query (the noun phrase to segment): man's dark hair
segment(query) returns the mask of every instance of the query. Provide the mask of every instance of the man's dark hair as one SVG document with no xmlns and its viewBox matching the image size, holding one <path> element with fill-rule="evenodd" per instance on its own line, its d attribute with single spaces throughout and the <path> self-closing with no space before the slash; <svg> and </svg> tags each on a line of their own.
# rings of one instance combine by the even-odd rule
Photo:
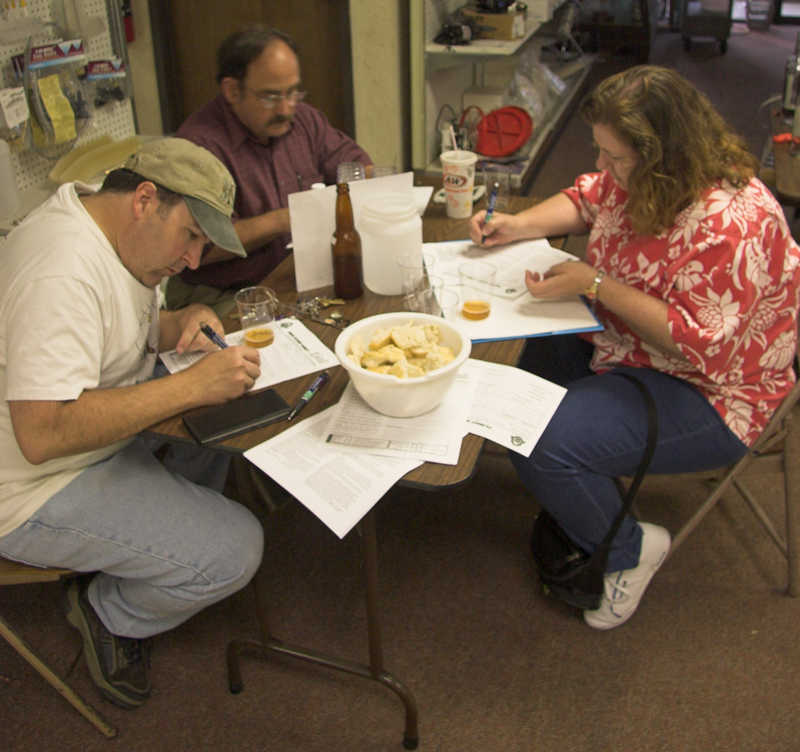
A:
<svg viewBox="0 0 800 752">
<path fill-rule="evenodd" d="M 119 168 L 113 170 L 106 175 L 99 192 L 118 193 L 133 193 L 141 183 L 150 180 L 127 168 Z M 182 200 L 183 196 L 160 185 L 151 180 L 157 188 L 157 198 L 163 206 L 170 208 Z"/>
<path fill-rule="evenodd" d="M 224 78 L 229 77 L 242 81 L 245 77 L 248 65 L 259 56 L 270 43 L 280 41 L 285 44 L 297 55 L 298 51 L 294 40 L 286 34 L 276 29 L 260 25 L 255 25 L 233 33 L 222 42 L 217 52 L 218 73 L 216 78 L 219 84 Z"/>
</svg>

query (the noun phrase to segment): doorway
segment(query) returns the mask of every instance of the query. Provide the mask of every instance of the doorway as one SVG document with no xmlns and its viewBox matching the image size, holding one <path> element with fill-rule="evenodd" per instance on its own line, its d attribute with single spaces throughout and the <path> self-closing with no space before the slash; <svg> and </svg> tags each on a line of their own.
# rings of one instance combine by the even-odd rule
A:
<svg viewBox="0 0 800 752">
<path fill-rule="evenodd" d="M 188 116 L 213 98 L 218 92 L 216 77 L 216 50 L 225 37 L 243 26 L 259 23 L 275 27 L 290 35 L 298 45 L 304 89 L 308 92 L 307 101 L 322 111 L 334 126 L 352 136 L 354 132 L 354 116 L 350 30 L 348 3 L 317 0 L 278 3 L 273 0 L 227 0 L 224 4 L 214 0 L 149 0 L 156 72 L 165 134 L 172 134 Z"/>
</svg>

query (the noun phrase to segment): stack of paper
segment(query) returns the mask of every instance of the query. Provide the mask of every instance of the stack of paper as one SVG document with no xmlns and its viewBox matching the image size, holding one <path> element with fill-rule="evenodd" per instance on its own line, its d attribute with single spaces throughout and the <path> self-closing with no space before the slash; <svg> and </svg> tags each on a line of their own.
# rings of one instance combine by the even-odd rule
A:
<svg viewBox="0 0 800 752">
<path fill-rule="evenodd" d="M 399 479 L 424 461 L 457 465 L 463 435 L 470 432 L 491 440 L 528 457 L 566 392 L 564 388 L 517 368 L 469 359 L 462 368 L 455 383 L 440 406 L 427 414 L 413 418 L 393 418 L 378 414 L 363 402 L 350 383 L 338 404 L 304 421 L 246 452 L 245 456 L 299 500 L 337 535 L 342 538 Z"/>
</svg>

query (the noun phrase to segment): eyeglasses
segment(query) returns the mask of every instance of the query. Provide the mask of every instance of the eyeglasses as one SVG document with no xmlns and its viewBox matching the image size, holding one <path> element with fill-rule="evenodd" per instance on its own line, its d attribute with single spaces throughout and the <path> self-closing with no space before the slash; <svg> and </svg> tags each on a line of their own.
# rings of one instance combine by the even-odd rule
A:
<svg viewBox="0 0 800 752">
<path fill-rule="evenodd" d="M 253 95 L 264 108 L 269 109 L 274 109 L 285 99 L 289 105 L 295 105 L 306 97 L 307 92 L 302 90 L 295 90 L 287 92 L 275 93 L 265 93 L 255 91 L 246 87 L 242 87 L 247 91 Z"/>
</svg>

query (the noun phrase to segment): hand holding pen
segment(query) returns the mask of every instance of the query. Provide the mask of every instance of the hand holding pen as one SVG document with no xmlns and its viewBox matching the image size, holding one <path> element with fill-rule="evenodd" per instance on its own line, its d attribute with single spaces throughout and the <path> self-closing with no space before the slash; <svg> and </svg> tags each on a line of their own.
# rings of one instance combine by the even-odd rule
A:
<svg viewBox="0 0 800 752">
<path fill-rule="evenodd" d="M 211 327 L 207 324 L 201 322 L 200 329 L 205 336 L 212 342 L 217 345 L 220 349 L 224 349 L 228 347 L 226 341 Z"/>
<path fill-rule="evenodd" d="M 329 375 L 327 371 L 322 371 L 314 380 L 288 415 L 286 420 L 292 420 L 311 400 L 319 390 L 329 379 Z"/>
<path fill-rule="evenodd" d="M 485 215 L 483 224 L 486 225 L 491 221 L 495 208 L 499 186 L 499 182 L 494 182 L 492 186 L 488 200 L 488 205 L 486 215 Z M 481 237 L 481 243 L 484 243 L 487 234 L 483 233 Z"/>
</svg>

